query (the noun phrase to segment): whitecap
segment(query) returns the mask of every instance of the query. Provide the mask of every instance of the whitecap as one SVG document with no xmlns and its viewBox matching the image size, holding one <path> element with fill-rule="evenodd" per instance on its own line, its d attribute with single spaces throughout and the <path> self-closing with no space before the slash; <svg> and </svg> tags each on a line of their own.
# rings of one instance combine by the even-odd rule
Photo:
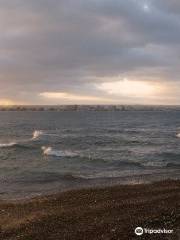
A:
<svg viewBox="0 0 180 240">
<path fill-rule="evenodd" d="M 45 147 L 43 146 L 42 148 L 44 156 L 45 155 L 60 157 L 73 157 L 77 155 L 77 153 L 69 151 L 65 150 L 67 151 L 56 150 L 51 147 Z"/>
<path fill-rule="evenodd" d="M 33 137 L 32 138 L 33 140 L 38 139 L 39 139 L 40 136 L 43 135 L 43 131 L 41 130 L 35 130 L 33 133 Z"/>
<path fill-rule="evenodd" d="M 15 146 L 17 143 L 15 142 L 10 142 L 8 143 L 0 143 L 0 148 L 3 148 Z"/>
<path fill-rule="evenodd" d="M 177 133 L 176 136 L 178 138 L 180 138 L 180 133 Z"/>
</svg>

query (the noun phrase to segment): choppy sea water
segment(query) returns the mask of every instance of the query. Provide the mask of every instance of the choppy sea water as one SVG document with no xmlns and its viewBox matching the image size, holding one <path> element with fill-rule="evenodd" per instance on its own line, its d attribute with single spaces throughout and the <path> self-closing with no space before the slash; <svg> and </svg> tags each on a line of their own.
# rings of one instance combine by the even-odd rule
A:
<svg viewBox="0 0 180 240">
<path fill-rule="evenodd" d="M 165 179 L 170 178 L 175 179 L 180 178 L 180 111 L 131 111 L 109 112 L 84 111 L 50 112 L 44 112 L 0 112 L 0 199 L 29 197 L 69 189 L 91 186 L 106 185 L 120 183 L 138 183 Z"/>
</svg>

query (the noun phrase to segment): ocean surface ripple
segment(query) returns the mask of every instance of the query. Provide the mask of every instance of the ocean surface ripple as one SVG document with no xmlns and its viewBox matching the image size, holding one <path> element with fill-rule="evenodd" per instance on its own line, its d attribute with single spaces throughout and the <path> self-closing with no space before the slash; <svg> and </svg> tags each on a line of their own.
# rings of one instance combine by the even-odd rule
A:
<svg viewBox="0 0 180 240">
<path fill-rule="evenodd" d="M 180 175 L 180 111 L 172 111 L 171 113 L 160 111 L 137 112 L 132 111 L 116 112 L 90 112 L 86 111 L 78 112 L 69 111 L 67 112 L 0 112 L 0 180 L 2 196 L 28 196 L 32 194 L 39 194 L 40 189 L 45 193 L 59 189 L 71 189 L 76 187 L 99 184 L 117 179 L 122 182 L 130 183 L 155 180 L 159 180 L 167 178 L 178 178 Z"/>
</svg>

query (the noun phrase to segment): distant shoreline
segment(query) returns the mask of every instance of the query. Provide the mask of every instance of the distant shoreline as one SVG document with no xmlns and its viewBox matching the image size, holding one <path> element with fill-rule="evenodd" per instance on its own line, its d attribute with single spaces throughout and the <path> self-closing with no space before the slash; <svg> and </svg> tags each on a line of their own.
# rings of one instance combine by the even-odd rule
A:
<svg viewBox="0 0 180 240">
<path fill-rule="evenodd" d="M 12 106 L 0 106 L 0 111 L 180 111 L 180 105 L 23 105 L 16 105 Z"/>
<path fill-rule="evenodd" d="M 79 190 L 74 190 L 48 196 L 38 197 L 28 200 L 14 202 L 0 201 L 0 223 L 1 227 L 0 238 L 4 240 L 15 239 L 23 240 L 32 239 L 44 240 L 75 239 L 79 240 L 84 239 L 88 240 L 105 239 L 119 239 L 123 240 L 132 239 L 136 239 L 134 231 L 136 227 L 140 227 L 154 229 L 167 229 L 173 230 L 173 234 L 167 239 L 179 239 L 180 233 L 180 220 L 179 213 L 180 191 L 180 181 L 168 180 L 149 184 L 131 185 L 121 185 L 112 187 L 94 188 Z M 156 239 L 157 235 L 151 235 L 146 234 L 143 239 Z M 160 235 L 164 239 L 168 235 Z"/>
</svg>

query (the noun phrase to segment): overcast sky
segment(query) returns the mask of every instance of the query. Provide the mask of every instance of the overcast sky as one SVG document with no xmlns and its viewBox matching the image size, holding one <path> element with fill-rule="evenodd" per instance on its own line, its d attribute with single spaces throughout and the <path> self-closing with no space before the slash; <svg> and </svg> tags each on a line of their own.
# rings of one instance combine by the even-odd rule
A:
<svg viewBox="0 0 180 240">
<path fill-rule="evenodd" d="M 121 104 L 180 104 L 180 0 L 174 0 L 0 0 L 0 104 Z"/>
</svg>

